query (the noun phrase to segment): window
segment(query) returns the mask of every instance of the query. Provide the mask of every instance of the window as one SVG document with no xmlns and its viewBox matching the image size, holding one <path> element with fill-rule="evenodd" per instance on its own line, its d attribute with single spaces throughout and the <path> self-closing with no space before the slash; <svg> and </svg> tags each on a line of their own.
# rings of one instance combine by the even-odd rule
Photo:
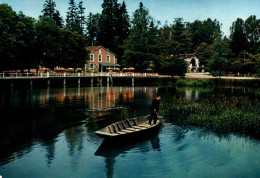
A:
<svg viewBox="0 0 260 178">
<path fill-rule="evenodd" d="M 90 57 L 90 62 L 94 62 L 94 54 L 91 54 Z"/>
<path fill-rule="evenodd" d="M 89 68 L 93 69 L 93 63 L 90 63 L 89 66 Z"/>
<path fill-rule="evenodd" d="M 99 55 L 99 60 L 97 61 L 102 62 L 102 55 Z"/>
<path fill-rule="evenodd" d="M 99 49 L 99 54 L 101 54 L 101 49 Z"/>
<path fill-rule="evenodd" d="M 108 54 L 107 58 L 107 62 L 110 62 L 110 56 Z"/>
</svg>

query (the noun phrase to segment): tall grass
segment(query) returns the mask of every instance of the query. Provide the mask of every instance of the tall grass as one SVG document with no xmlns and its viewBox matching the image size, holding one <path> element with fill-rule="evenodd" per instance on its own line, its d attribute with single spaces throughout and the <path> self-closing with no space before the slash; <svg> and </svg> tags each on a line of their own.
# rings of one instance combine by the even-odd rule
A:
<svg viewBox="0 0 260 178">
<path fill-rule="evenodd" d="M 162 104 L 161 109 L 164 115 L 173 116 L 180 121 L 193 125 L 213 130 L 214 131 L 223 133 L 226 132 L 236 132 L 256 134 L 259 135 L 260 133 L 260 103 L 258 99 L 250 98 L 246 96 L 232 96 L 230 97 L 222 95 L 212 95 L 211 97 L 205 100 L 199 100 L 195 101 L 187 100 L 184 98 L 173 98 L 173 103 Z"/>
</svg>

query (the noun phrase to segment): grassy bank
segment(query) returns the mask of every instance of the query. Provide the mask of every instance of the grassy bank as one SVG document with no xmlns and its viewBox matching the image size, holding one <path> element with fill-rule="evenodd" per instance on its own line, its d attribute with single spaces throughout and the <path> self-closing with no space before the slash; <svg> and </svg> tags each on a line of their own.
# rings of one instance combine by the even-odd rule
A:
<svg viewBox="0 0 260 178">
<path fill-rule="evenodd" d="M 213 80 L 199 79 L 179 79 L 177 80 L 175 85 L 179 87 L 181 86 L 196 87 L 201 87 L 212 86 L 214 85 L 214 81 Z"/>
<path fill-rule="evenodd" d="M 187 100 L 183 98 L 174 98 L 173 103 L 164 104 L 162 106 L 164 114 L 175 118 L 179 121 L 184 122 L 187 124 L 193 125 L 213 130 L 214 131 L 223 133 L 232 132 L 247 133 L 254 134 L 260 136 L 260 103 L 258 99 L 251 98 L 244 96 L 235 97 L 221 96 L 212 95 L 211 97 L 202 101 L 193 101 Z"/>
</svg>

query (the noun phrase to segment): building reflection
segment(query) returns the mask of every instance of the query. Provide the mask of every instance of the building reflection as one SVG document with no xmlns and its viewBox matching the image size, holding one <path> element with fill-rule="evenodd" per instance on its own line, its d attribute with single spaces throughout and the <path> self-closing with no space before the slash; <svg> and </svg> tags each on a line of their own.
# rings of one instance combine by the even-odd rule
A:
<svg viewBox="0 0 260 178">
<path fill-rule="evenodd" d="M 131 102 L 133 101 L 136 92 L 142 92 L 148 97 L 153 98 L 156 94 L 159 88 L 155 87 L 137 87 L 139 88 L 131 87 L 106 87 L 100 86 L 102 87 L 74 88 L 66 88 L 66 87 L 58 89 L 53 89 L 47 88 L 46 90 L 42 90 L 39 96 L 39 104 L 42 105 L 48 104 L 49 100 L 56 100 L 60 103 L 62 103 L 76 100 L 80 101 L 84 101 L 88 104 L 88 109 L 97 110 L 102 110 L 114 107 L 120 102 L 122 103 Z M 36 99 L 38 98 L 33 98 Z"/>
<path fill-rule="evenodd" d="M 191 100 L 197 100 L 199 97 L 199 91 L 195 89 L 195 91 L 192 87 L 191 89 L 185 89 L 185 95 L 186 99 Z"/>
</svg>

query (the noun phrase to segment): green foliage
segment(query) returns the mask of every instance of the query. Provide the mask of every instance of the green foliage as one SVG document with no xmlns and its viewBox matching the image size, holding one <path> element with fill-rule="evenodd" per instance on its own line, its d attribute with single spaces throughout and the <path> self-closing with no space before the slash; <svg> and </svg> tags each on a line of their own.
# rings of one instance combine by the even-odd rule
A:
<svg viewBox="0 0 260 178">
<path fill-rule="evenodd" d="M 207 66 L 209 70 L 213 75 L 217 76 L 221 76 L 226 71 L 228 62 L 227 58 L 231 55 L 231 51 L 229 48 L 229 44 L 227 39 L 225 38 L 223 39 L 219 36 L 215 41 L 212 47 L 213 47 L 214 52 L 210 60 L 207 61 Z"/>
<path fill-rule="evenodd" d="M 247 45 L 248 45 L 247 39 L 245 31 L 244 21 L 242 19 L 238 18 L 237 19 L 234 23 L 233 21 L 233 23 L 230 30 L 231 30 L 230 39 L 230 47 L 233 52 L 236 56 L 242 51 L 247 49 Z"/>
<path fill-rule="evenodd" d="M 43 18 L 36 23 L 36 32 L 37 42 L 36 44 L 39 56 L 38 58 L 40 59 L 39 64 L 46 67 L 53 68 L 57 66 L 70 67 L 83 67 L 87 59 L 88 53 L 86 49 L 86 39 L 80 34 L 75 31 L 64 30 L 58 28 L 53 20 L 49 18 Z"/>
<path fill-rule="evenodd" d="M 217 37 L 221 35 L 221 29 L 220 31 L 221 24 L 216 20 L 217 19 L 213 20 L 209 18 L 208 19 L 203 21 L 195 20 L 195 21 L 191 23 L 187 23 L 187 27 L 189 34 L 191 38 L 192 44 L 192 49 L 194 50 L 202 43 L 206 43 L 210 45 L 212 45 Z"/>
<path fill-rule="evenodd" d="M 36 46 L 38 54 L 38 59 L 40 60 L 38 64 L 47 67 L 53 68 L 57 66 L 58 65 L 58 61 L 56 61 L 58 55 L 59 47 L 59 43 L 60 33 L 59 29 L 54 20 L 51 19 L 47 17 L 43 17 L 35 24 L 36 32 Z"/>
<path fill-rule="evenodd" d="M 157 41 L 156 37 L 157 27 L 155 27 L 151 17 L 150 18 L 149 11 L 142 5 L 144 4 L 140 3 L 139 9 L 136 10 L 134 14 L 134 18 L 132 19 L 132 23 L 133 25 L 130 31 L 130 33 L 129 38 L 125 41 L 124 48 L 125 49 L 123 57 L 123 64 L 127 66 L 131 66 L 135 67 L 137 71 L 140 71 L 145 70 L 151 65 L 155 63 L 155 62 L 158 58 L 156 54 L 156 47 Z"/>
<path fill-rule="evenodd" d="M 149 67 L 155 72 L 184 76 L 186 69 L 186 65 L 183 59 L 178 59 L 185 54 L 194 53 L 200 60 L 200 65 L 204 65 L 206 70 L 217 76 L 221 76 L 224 73 L 255 73 L 260 75 L 259 63 L 260 45 L 259 31 L 260 27 L 260 20 L 253 15 L 249 16 L 245 21 L 239 18 L 232 24 L 231 29 L 230 40 L 225 37 L 223 38 L 220 29 L 221 25 L 217 20 L 213 20 L 209 18 L 203 21 L 197 20 L 193 22 L 184 22 L 182 18 L 175 18 L 173 24 L 168 25 L 167 21 L 163 27 L 151 17 L 148 11 L 141 2 L 139 8 L 134 12 L 131 22 L 128 14 L 125 2 L 118 3 L 118 0 L 104 0 L 102 6 L 102 14 L 94 14 L 90 13 L 86 21 L 84 12 L 85 8 L 82 0 L 77 5 L 74 0 L 70 0 L 66 20 L 66 32 L 71 31 L 86 37 L 87 41 L 83 38 L 77 37 L 71 33 L 65 36 L 73 42 L 67 41 L 69 45 L 62 44 L 61 38 L 66 41 L 62 36 L 63 21 L 56 7 L 54 0 L 45 0 L 43 7 L 42 14 L 37 22 L 33 19 L 22 14 L 16 14 L 8 4 L 0 4 L 0 57 L 1 63 L 0 70 L 36 67 L 43 64 L 52 67 L 60 63 L 59 59 L 62 48 L 67 48 L 75 42 L 75 46 L 78 46 L 75 39 L 86 43 L 85 45 L 101 45 L 109 49 L 116 54 L 119 62 L 124 66 L 130 67 L 131 66 L 135 67 L 137 71 L 144 71 Z M 79 55 L 84 54 L 84 50 L 77 48 Z M 75 53 L 68 50 L 68 56 Z M 85 35 L 85 26 L 87 26 Z"/>
<path fill-rule="evenodd" d="M 200 65 L 205 65 L 207 60 L 209 60 L 212 56 L 214 52 L 212 46 L 213 45 L 210 45 L 205 42 L 202 43 L 196 48 L 194 52 L 195 52 L 196 56 L 198 57 L 200 61 Z"/>
<path fill-rule="evenodd" d="M 67 30 L 61 30 L 60 33 L 60 48 L 58 60 L 58 65 L 61 66 L 68 68 L 71 67 L 75 68 L 80 67 L 84 67 L 84 63 L 85 65 L 87 58 L 88 60 L 88 52 L 85 47 L 86 41 L 85 37 L 84 37 L 80 34 L 74 31 L 74 32 Z"/>
<path fill-rule="evenodd" d="M 11 7 L 6 4 L 0 4 L 0 59 L 1 65 L 0 70 L 13 69 L 21 69 L 28 66 L 28 64 L 32 63 L 33 55 L 34 51 L 30 49 L 34 44 L 34 29 L 33 27 L 34 23 L 34 19 L 29 17 L 24 16 L 21 12 L 18 16 L 14 11 L 13 11 Z"/>
<path fill-rule="evenodd" d="M 178 79 L 176 83 L 176 86 L 181 87 L 181 86 L 196 87 L 205 87 L 214 85 L 214 82 L 211 80 L 194 79 L 193 79 Z"/>
<path fill-rule="evenodd" d="M 91 46 L 93 46 L 98 45 L 97 39 L 97 35 L 99 31 L 99 23 L 101 16 L 101 15 L 97 13 L 98 14 L 95 14 L 89 13 L 89 16 L 87 18 L 87 23 L 86 21 L 87 27 L 87 34 L 88 44 L 86 45 Z"/>
<path fill-rule="evenodd" d="M 66 21 L 66 29 L 70 30 L 71 31 L 76 31 L 78 33 L 83 35 L 85 21 L 85 12 L 84 14 L 85 7 L 83 5 L 83 1 L 80 1 L 78 5 L 78 7 L 76 4 L 74 0 L 70 0 L 69 3 L 69 7 L 67 12 Z"/>
<path fill-rule="evenodd" d="M 251 16 L 247 18 L 244 25 L 245 27 L 245 34 L 246 34 L 249 45 L 248 51 L 251 53 L 255 54 L 255 53 L 259 47 L 260 33 L 259 35 L 260 25 L 260 19 L 256 19 L 256 16 L 251 15 Z"/>
<path fill-rule="evenodd" d="M 60 12 L 57 10 L 55 10 L 56 4 L 53 0 L 45 0 L 45 2 L 43 6 L 45 8 L 42 11 L 43 15 L 39 16 L 41 17 L 39 18 L 48 17 L 54 20 L 57 26 L 59 26 L 61 29 L 63 26 L 63 20 L 61 16 L 60 17 Z"/>
</svg>

